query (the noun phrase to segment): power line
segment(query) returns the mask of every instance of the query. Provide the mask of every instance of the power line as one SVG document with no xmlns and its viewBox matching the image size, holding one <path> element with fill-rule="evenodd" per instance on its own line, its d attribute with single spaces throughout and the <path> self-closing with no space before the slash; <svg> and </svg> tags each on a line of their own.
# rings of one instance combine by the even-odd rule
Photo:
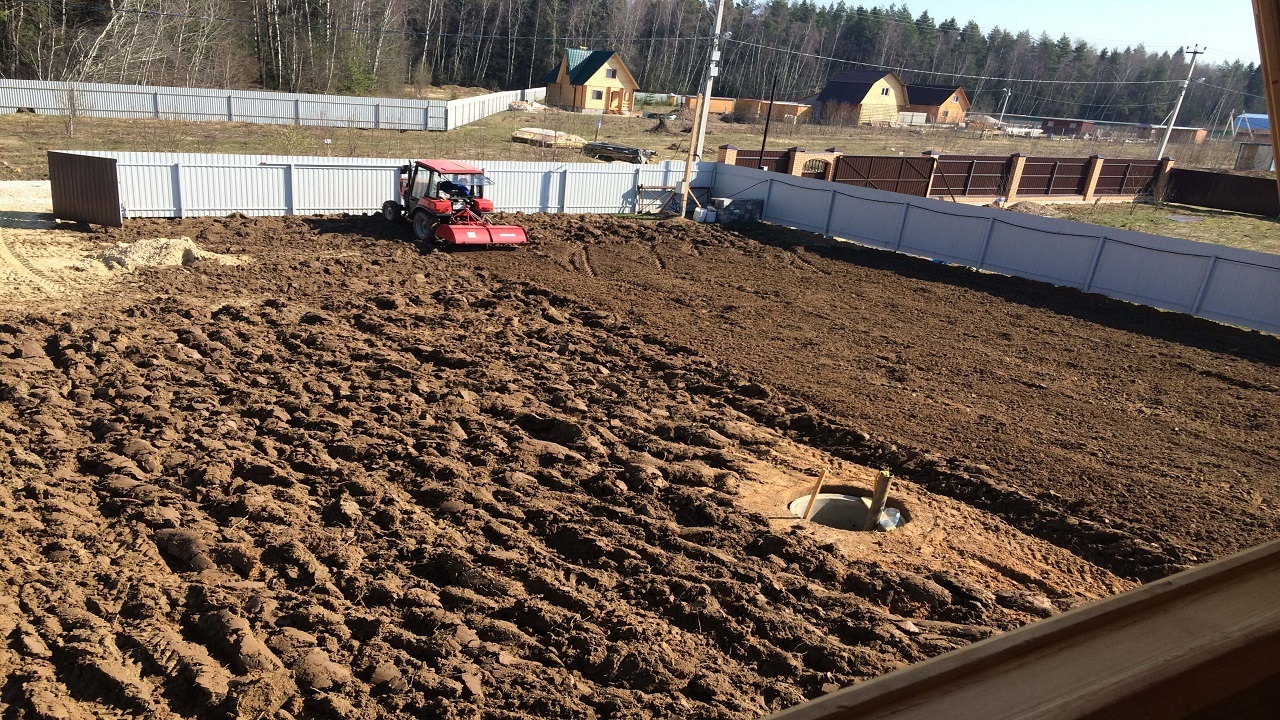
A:
<svg viewBox="0 0 1280 720">
<path fill-rule="evenodd" d="M 893 69 L 898 71 L 976 80 L 988 80 L 1018 83 L 1067 85 L 1143 85 L 1174 84 L 1181 81 L 1175 80 L 1121 81 L 1093 80 L 1085 81 L 1023 79 L 994 76 L 974 75 L 933 70 L 924 70 L 898 67 Z M 882 65 L 849 60 L 841 58 L 820 55 L 729 38 L 728 42 L 768 50 L 841 63 L 879 69 L 883 67 Z"/>
</svg>

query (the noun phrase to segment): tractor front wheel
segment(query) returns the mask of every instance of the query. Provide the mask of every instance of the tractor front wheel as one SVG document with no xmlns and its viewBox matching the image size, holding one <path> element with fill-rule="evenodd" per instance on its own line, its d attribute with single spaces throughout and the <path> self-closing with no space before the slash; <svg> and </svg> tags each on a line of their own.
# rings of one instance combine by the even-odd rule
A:
<svg viewBox="0 0 1280 720">
<path fill-rule="evenodd" d="M 383 218 L 389 222 L 396 222 L 402 219 L 403 215 L 403 210 L 400 204 L 394 201 L 387 201 L 382 207 L 381 213 Z"/>
<path fill-rule="evenodd" d="M 415 236 L 419 242 L 426 243 L 434 243 L 436 240 L 435 233 L 435 229 L 437 222 L 430 214 L 425 211 L 419 210 L 413 214 L 413 228 Z"/>
</svg>

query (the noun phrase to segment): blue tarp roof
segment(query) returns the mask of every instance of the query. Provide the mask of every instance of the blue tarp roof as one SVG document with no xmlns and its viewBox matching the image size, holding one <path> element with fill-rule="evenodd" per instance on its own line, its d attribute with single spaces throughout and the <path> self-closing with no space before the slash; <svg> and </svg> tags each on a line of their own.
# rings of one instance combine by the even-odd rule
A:
<svg viewBox="0 0 1280 720">
<path fill-rule="evenodd" d="M 1248 131 L 1269 130 L 1269 117 L 1267 114 L 1255 113 L 1248 113 L 1237 116 L 1233 121 L 1233 125 L 1236 131 Z"/>
</svg>

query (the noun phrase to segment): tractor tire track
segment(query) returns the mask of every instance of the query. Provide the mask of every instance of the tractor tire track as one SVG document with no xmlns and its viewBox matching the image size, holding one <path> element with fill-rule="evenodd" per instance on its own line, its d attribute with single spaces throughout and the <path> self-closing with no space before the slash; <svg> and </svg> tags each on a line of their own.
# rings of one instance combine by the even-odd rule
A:
<svg viewBox="0 0 1280 720">
<path fill-rule="evenodd" d="M 8 269 L 10 273 L 17 276 L 18 281 L 34 286 L 44 293 L 52 295 L 66 292 L 65 286 L 49 277 L 48 275 L 32 264 L 30 260 L 13 246 L 12 247 L 4 232 L 0 230 L 0 269 Z"/>
</svg>

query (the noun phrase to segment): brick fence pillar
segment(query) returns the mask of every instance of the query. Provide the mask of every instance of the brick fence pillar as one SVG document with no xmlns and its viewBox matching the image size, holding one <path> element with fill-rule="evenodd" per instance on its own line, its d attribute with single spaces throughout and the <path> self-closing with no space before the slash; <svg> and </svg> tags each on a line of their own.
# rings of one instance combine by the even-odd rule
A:
<svg viewBox="0 0 1280 720">
<path fill-rule="evenodd" d="M 1166 157 L 1160 160 L 1160 164 L 1158 168 L 1153 193 L 1154 200 L 1158 203 L 1164 202 L 1170 191 L 1170 182 L 1171 173 L 1174 163 L 1174 158 Z"/>
<path fill-rule="evenodd" d="M 789 149 L 789 153 L 790 165 L 788 169 L 788 173 L 794 176 L 798 176 L 802 175 L 804 165 L 809 158 L 808 154 L 805 149 L 797 146 Z"/>
<path fill-rule="evenodd" d="M 1101 174 L 1105 161 L 1103 157 L 1099 155 L 1094 155 L 1090 157 L 1090 162 L 1086 172 L 1086 178 L 1085 185 L 1083 189 L 1083 201 L 1090 202 L 1095 199 L 1097 184 Z"/>
<path fill-rule="evenodd" d="M 1016 153 L 1011 156 L 1012 166 L 1010 171 L 1006 196 L 1006 204 L 1013 204 L 1016 200 L 1026 161 L 1026 156 L 1020 153 Z"/>
<path fill-rule="evenodd" d="M 723 145 L 718 148 L 717 157 L 717 162 L 729 165 L 735 165 L 737 157 L 738 150 L 735 146 L 729 145 Z"/>
</svg>

